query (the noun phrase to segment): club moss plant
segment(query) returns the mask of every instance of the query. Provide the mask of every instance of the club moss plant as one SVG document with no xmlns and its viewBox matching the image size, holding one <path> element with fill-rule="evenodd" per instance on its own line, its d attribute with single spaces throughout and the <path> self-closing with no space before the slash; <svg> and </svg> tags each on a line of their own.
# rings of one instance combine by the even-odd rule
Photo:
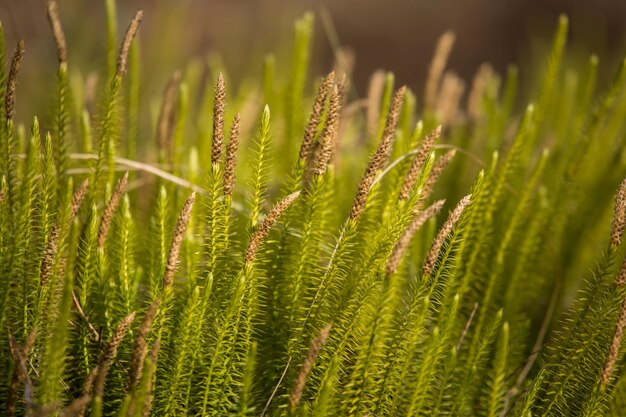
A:
<svg viewBox="0 0 626 417">
<path fill-rule="evenodd" d="M 626 376 L 622 343 L 626 321 L 626 266 L 622 241 L 626 220 L 626 68 L 623 64 L 607 88 L 597 87 L 598 57 L 590 57 L 586 66 L 566 66 L 567 18 L 561 17 L 536 90 L 518 92 L 517 71 L 513 66 L 503 78 L 483 64 L 470 86 L 446 68 L 455 35 L 446 32 L 439 40 L 421 99 L 407 87 L 396 87 L 392 74 L 374 73 L 367 97 L 358 100 L 345 65 L 318 77 L 310 69 L 313 17 L 307 14 L 296 23 L 291 65 L 282 68 L 268 57 L 260 81 L 234 87 L 224 68 L 182 68 L 170 77 L 151 127 L 141 123 L 146 107 L 141 93 L 143 66 L 137 45 L 142 13 L 137 12 L 122 37 L 118 37 L 114 0 L 107 0 L 106 62 L 95 95 L 79 83 L 54 0 L 47 7 L 58 58 L 55 97 L 50 113 L 23 123 L 16 118 L 15 104 L 20 98 L 19 69 L 27 47 L 20 41 L 11 54 L 0 35 L 0 407 L 6 416 L 178 416 L 182 415 L 295 416 L 621 416 L 626 408 Z M 531 101 L 521 112 L 516 103 Z"/>
</svg>

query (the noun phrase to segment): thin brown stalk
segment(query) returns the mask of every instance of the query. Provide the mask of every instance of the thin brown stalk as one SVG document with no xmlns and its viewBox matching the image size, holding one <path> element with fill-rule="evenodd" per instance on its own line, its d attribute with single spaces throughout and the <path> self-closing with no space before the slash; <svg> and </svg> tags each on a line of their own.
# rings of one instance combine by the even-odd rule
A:
<svg viewBox="0 0 626 417">
<path fill-rule="evenodd" d="M 290 194 L 289 194 L 277 203 L 263 220 L 254 232 L 251 237 L 245 252 L 245 263 L 248 265 L 252 264 L 256 256 L 256 253 L 263 241 L 269 233 L 271 228 L 285 211 L 290 207 L 300 194 L 300 190 Z"/>
<path fill-rule="evenodd" d="M 233 120 L 231 127 L 229 140 L 226 151 L 226 159 L 225 163 L 223 183 L 224 193 L 225 196 L 231 196 L 234 188 L 235 174 L 235 170 L 237 159 L 237 152 L 239 143 L 240 125 L 240 115 L 236 114 Z"/>
<path fill-rule="evenodd" d="M 302 394 L 305 386 L 307 378 L 318 355 L 321 349 L 328 337 L 332 326 L 332 322 L 322 329 L 316 338 L 312 341 L 307 354 L 301 366 L 300 372 L 297 378 L 293 389 L 290 395 L 289 400 L 290 406 L 292 410 L 295 409 L 300 400 Z"/>
<path fill-rule="evenodd" d="M 445 202 L 445 200 L 438 200 L 426 209 L 417 212 L 412 221 L 396 244 L 394 248 L 387 264 L 387 276 L 393 275 L 397 271 L 403 256 L 414 235 L 428 219 L 438 214 Z"/>
<path fill-rule="evenodd" d="M 465 89 L 465 84 L 461 78 L 452 72 L 446 72 L 442 84 L 440 93 L 438 97 L 436 108 L 443 124 L 448 125 L 455 122 L 459 113 L 460 102 Z"/>
<path fill-rule="evenodd" d="M 116 75 L 122 78 L 126 71 L 128 57 L 131 45 L 134 38 L 138 30 L 140 24 L 143 17 L 143 10 L 138 10 L 135 14 L 128 27 L 124 37 L 121 44 L 120 51 L 118 57 L 116 71 Z"/>
<path fill-rule="evenodd" d="M 626 329 L 626 297 L 622 303 L 617 322 L 616 322 L 613 336 L 607 357 L 603 369 L 602 369 L 600 385 L 603 389 L 607 386 L 613 373 L 614 368 L 618 357 L 623 338 L 625 327 Z"/>
<path fill-rule="evenodd" d="M 63 221 L 62 217 L 57 217 L 57 220 L 52 227 L 45 247 L 40 269 L 40 280 L 41 286 L 45 286 L 51 275 L 58 248 L 59 239 Z M 74 194 L 70 206 L 69 215 L 66 223 L 71 225 L 86 194 L 88 186 L 88 180 L 84 180 Z"/>
<path fill-rule="evenodd" d="M 151 304 L 146 313 L 139 327 L 135 340 L 131 362 L 130 375 L 130 386 L 134 387 L 141 378 L 144 362 L 147 352 L 147 342 L 146 338 L 150 331 L 154 320 L 160 306 L 161 300 L 160 298 L 156 298 Z"/>
<path fill-rule="evenodd" d="M 306 161 L 310 156 L 319 124 L 321 120 L 322 114 L 324 109 L 324 105 L 328 97 L 329 91 L 334 84 L 335 77 L 335 73 L 331 72 L 324 79 L 318 88 L 312 107 L 311 114 L 305 130 L 299 153 L 299 157 L 300 161 Z"/>
<path fill-rule="evenodd" d="M 616 249 L 621 243 L 622 238 L 626 224 L 626 178 L 621 184 L 615 198 L 614 211 L 614 215 L 611 230 L 611 246 Z"/>
<path fill-rule="evenodd" d="M 369 161 L 365 172 L 359 184 L 356 197 L 351 210 L 349 218 L 354 221 L 360 216 L 364 209 L 370 189 L 378 171 L 381 169 L 387 160 L 391 149 L 391 145 L 397 124 L 405 93 L 405 87 L 403 86 L 396 92 L 394 96 L 388 112 L 386 123 L 379 145 Z"/>
<path fill-rule="evenodd" d="M 15 109 L 17 78 L 25 51 L 25 45 L 23 40 L 20 40 L 16 46 L 13 57 L 7 82 L 5 97 L 5 117 L 7 122 L 12 120 L 14 115 Z"/>
<path fill-rule="evenodd" d="M 425 183 L 424 188 L 423 195 L 428 195 L 432 190 L 432 188 L 448 165 L 449 165 L 456 154 L 456 150 L 452 149 L 439 158 L 431 171 L 429 176 Z"/>
<path fill-rule="evenodd" d="M 493 68 L 487 63 L 483 63 L 479 68 L 473 80 L 472 87 L 469 94 L 467 109 L 468 116 L 472 119 L 477 119 L 481 113 L 481 103 L 485 93 L 489 80 L 493 73 Z"/>
<path fill-rule="evenodd" d="M 385 72 L 381 70 L 377 70 L 372 75 L 370 79 L 367 98 L 367 111 L 366 115 L 367 129 L 370 136 L 373 136 L 377 134 L 380 115 L 380 107 L 381 99 L 383 94 L 386 77 Z"/>
<path fill-rule="evenodd" d="M 164 274 L 163 283 L 164 288 L 168 288 L 173 284 L 174 276 L 176 270 L 180 252 L 184 237 L 191 215 L 196 193 L 194 191 L 187 199 L 184 204 L 179 215 L 175 228 L 170 248 L 167 262 Z"/>
<path fill-rule="evenodd" d="M 28 356 L 36 335 L 36 331 L 33 329 L 29 335 L 23 347 L 20 346 L 11 331 L 7 329 L 9 340 L 9 347 L 14 359 L 15 365 L 10 384 L 8 388 L 6 407 L 5 408 L 6 416 L 14 416 L 17 403 L 19 386 L 23 383 L 31 385 L 30 380 L 26 366 Z"/>
<path fill-rule="evenodd" d="M 212 146 L 212 164 L 219 164 L 223 150 L 224 144 L 224 113 L 226 101 L 226 89 L 223 75 L 220 71 L 218 75 L 215 91 L 213 107 L 213 123 Z"/>
<path fill-rule="evenodd" d="M 93 334 L 96 341 L 100 341 L 100 335 L 93 325 L 92 325 L 90 321 L 86 315 L 74 291 L 72 291 L 72 296 L 74 305 L 79 315 L 86 323 L 88 327 Z"/>
<path fill-rule="evenodd" d="M 557 277 L 557 281 L 552 290 L 552 294 L 545 314 L 530 355 L 527 360 L 522 370 L 517 377 L 514 386 L 508 390 L 505 397 L 503 409 L 499 415 L 499 417 L 505 417 L 508 413 L 512 398 L 520 393 L 529 373 L 532 369 L 536 360 L 544 345 L 543 341 L 546 337 L 549 326 L 552 321 L 557 303 L 559 299 L 560 289 L 560 283 Z"/>
<path fill-rule="evenodd" d="M 429 276 L 434 267 L 440 251 L 446 239 L 458 222 L 464 210 L 471 201 L 471 195 L 467 195 L 461 199 L 455 208 L 449 215 L 446 221 L 438 233 L 433 242 L 423 267 L 423 276 Z"/>
<path fill-rule="evenodd" d="M 476 302 L 475 301 L 473 308 L 461 334 L 457 343 L 456 348 L 455 348 L 457 353 L 459 352 L 462 346 L 464 340 L 466 336 L 473 321 L 476 312 L 478 307 L 478 303 Z"/>
<path fill-rule="evenodd" d="M 313 171 L 315 175 L 320 176 L 325 173 L 329 162 L 335 149 L 336 138 L 338 131 L 341 109 L 341 94 L 337 85 L 334 85 L 331 92 L 328 111 L 324 129 L 320 137 L 314 163 Z"/>
<path fill-rule="evenodd" d="M 129 329 L 136 316 L 136 312 L 132 312 L 121 320 L 111 338 L 101 353 L 97 374 L 94 381 L 93 390 L 95 397 L 102 397 L 104 390 L 104 385 L 108 371 L 116 355 L 119 346 Z"/>
<path fill-rule="evenodd" d="M 13 373 L 7 396 L 6 416 L 10 416 L 14 415 L 17 402 L 19 386 L 23 383 L 25 386 L 25 399 L 28 407 L 32 401 L 31 394 L 26 394 L 33 392 L 32 382 L 27 370 L 28 357 L 38 334 L 37 327 L 34 327 L 29 333 L 21 348 L 11 332 L 7 327 L 10 349 L 16 363 Z"/>
<path fill-rule="evenodd" d="M 399 199 L 404 200 L 408 199 L 411 191 L 424 164 L 430 153 L 434 143 L 438 140 L 441 134 L 442 126 L 439 126 L 425 137 L 413 159 L 405 178 L 399 194 Z"/>
<path fill-rule="evenodd" d="M 97 243 L 99 248 L 104 247 L 115 211 L 121 200 L 128 183 L 128 171 L 118 181 L 108 202 L 103 213 L 97 237 Z"/>
<path fill-rule="evenodd" d="M 59 15 L 57 2 L 54 0 L 49 0 L 47 6 L 47 16 L 52 30 L 57 51 L 58 60 L 61 67 L 65 67 L 67 64 L 67 49 L 66 42 Z"/>
<path fill-rule="evenodd" d="M 181 76 L 181 72 L 177 70 L 172 75 L 163 93 L 163 98 L 157 124 L 157 144 L 162 155 L 166 158 L 168 162 L 172 163 L 172 153 L 173 149 L 171 141 L 172 126 L 174 118 L 174 113 L 177 90 L 180 83 Z"/>
<path fill-rule="evenodd" d="M 427 81 L 425 87 L 425 95 L 424 99 L 425 107 L 432 110 L 436 104 L 436 100 L 438 95 L 439 85 L 455 40 L 455 33 L 448 31 L 440 36 L 430 67 Z"/>
</svg>

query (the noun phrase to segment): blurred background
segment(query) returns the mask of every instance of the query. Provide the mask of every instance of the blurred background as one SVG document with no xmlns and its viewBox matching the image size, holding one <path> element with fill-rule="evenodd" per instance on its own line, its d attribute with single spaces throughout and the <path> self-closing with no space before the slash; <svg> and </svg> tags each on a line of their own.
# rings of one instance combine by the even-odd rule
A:
<svg viewBox="0 0 626 417">
<path fill-rule="evenodd" d="M 501 75 L 511 62 L 520 66 L 521 84 L 534 82 L 525 78 L 527 65 L 534 68 L 545 60 L 547 46 L 560 13 L 568 14 L 571 23 L 569 59 L 585 61 L 593 51 L 600 57 L 601 75 L 613 74 L 626 49 L 626 2 L 617 0 L 572 1 L 558 0 L 474 0 L 470 1 L 448 0 L 262 0 L 124 0 L 118 2 L 118 21 L 120 37 L 135 9 L 144 9 L 145 16 L 141 31 L 141 52 L 150 91 L 145 93 L 159 93 L 165 84 L 167 76 L 193 58 L 218 57 L 233 80 L 260 73 L 264 55 L 275 51 L 279 59 L 288 59 L 293 22 L 307 10 L 313 11 L 316 19 L 313 67 L 317 74 L 326 73 L 331 67 L 339 44 L 345 48 L 343 52 L 354 64 L 353 80 L 358 94 L 365 95 L 370 74 L 377 69 L 394 71 L 398 83 L 406 84 L 420 95 L 437 38 L 446 30 L 453 30 L 457 36 L 448 67 L 465 79 L 470 80 L 482 62 L 489 62 Z M 56 67 L 56 59 L 46 15 L 45 0 L 0 0 L 0 16 L 10 49 L 19 38 L 25 39 L 27 50 L 21 81 L 23 89 L 35 91 L 41 83 L 54 81 L 54 71 L 46 71 L 46 77 L 42 77 L 42 66 Z M 102 66 L 105 46 L 104 1 L 59 0 L 60 13 L 68 40 L 70 65 L 87 73 Z M 159 71 L 148 71 L 158 65 Z"/>
</svg>

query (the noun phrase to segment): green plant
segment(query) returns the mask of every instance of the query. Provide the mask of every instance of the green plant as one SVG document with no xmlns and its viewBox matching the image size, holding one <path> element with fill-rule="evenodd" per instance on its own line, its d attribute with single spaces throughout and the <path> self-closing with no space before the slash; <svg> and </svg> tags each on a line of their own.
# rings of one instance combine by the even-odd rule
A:
<svg viewBox="0 0 626 417">
<path fill-rule="evenodd" d="M 623 334 L 626 323 L 626 265 L 621 241 L 626 223 L 626 157 L 622 143 L 626 132 L 626 67 L 622 66 L 605 93 L 596 92 L 598 59 L 592 55 L 586 68 L 566 68 L 567 19 L 561 17 L 539 89 L 522 94 L 534 100 L 520 116 L 516 112 L 517 70 L 512 67 L 504 80 L 483 65 L 469 92 L 467 108 L 460 104 L 465 83 L 444 68 L 455 37 L 444 33 L 435 53 L 421 112 L 415 94 L 405 87 L 395 89 L 393 75 L 374 75 L 365 114 L 352 105 L 349 78 L 339 69 L 319 80 L 312 96 L 309 68 L 313 18 L 310 14 L 296 23 L 292 66 L 284 73 L 267 59 L 261 85 L 248 85 L 230 95 L 227 73 L 212 70 L 200 104 L 190 98 L 190 86 L 202 85 L 198 71 L 175 72 L 165 91 L 154 134 L 156 152 L 143 152 L 137 141 L 151 132 L 142 130 L 141 70 L 135 38 L 143 13 L 136 13 L 116 53 L 115 1 L 107 0 L 107 60 L 97 113 L 93 115 L 75 84 L 55 2 L 47 6 L 59 59 L 55 105 L 47 120 L 53 128 L 43 132 L 36 117 L 29 131 L 13 117 L 24 44 L 18 43 L 8 70 L 0 64 L 0 103 L 4 111 L 0 134 L 0 409 L 7 415 L 342 415 L 450 415 L 455 416 L 622 415 L 626 399 Z M 595 263 L 594 270 L 581 285 L 584 268 Z M 4 41 L 0 38 L 0 63 L 6 60 Z M 154 154 L 157 164 L 138 162 Z"/>
</svg>

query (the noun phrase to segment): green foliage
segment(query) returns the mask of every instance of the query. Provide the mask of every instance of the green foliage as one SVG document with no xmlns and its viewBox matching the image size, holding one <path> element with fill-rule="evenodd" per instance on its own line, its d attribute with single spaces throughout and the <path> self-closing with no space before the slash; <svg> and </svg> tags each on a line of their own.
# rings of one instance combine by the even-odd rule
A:
<svg viewBox="0 0 626 417">
<path fill-rule="evenodd" d="M 621 339 L 626 325 L 626 269 L 621 241 L 626 218 L 626 168 L 623 143 L 626 131 L 626 66 L 621 66 L 606 92 L 598 92 L 599 60 L 593 55 L 584 69 L 569 65 L 566 18 L 561 18 L 538 90 L 519 91 L 518 71 L 512 66 L 503 81 L 491 72 L 476 80 L 467 109 L 441 87 L 434 107 L 421 116 L 419 100 L 410 90 L 394 93 L 394 75 L 376 74 L 366 111 L 355 105 L 342 74 L 310 80 L 313 18 L 309 13 L 296 23 L 290 66 L 282 68 L 272 55 L 264 61 L 260 81 L 227 88 L 228 107 L 208 79 L 216 79 L 217 58 L 206 68 L 196 62 L 174 76 L 164 99 L 171 113 L 159 121 L 159 149 L 140 140 L 151 136 L 139 49 L 127 36 L 119 49 L 115 0 L 106 0 L 106 41 L 98 106 L 85 102 L 72 80 L 81 78 L 79 69 L 61 62 L 56 72 L 55 103 L 49 115 L 33 117 L 30 131 L 7 110 L 0 128 L 0 413 L 8 415 L 62 415 L 127 416 L 166 415 L 357 416 L 372 415 L 521 416 L 622 415 L 626 402 L 626 373 Z M 0 104 L 12 106 L 18 72 L 9 65 L 0 25 Z M 522 112 L 515 104 L 522 99 L 532 102 Z M 303 132 L 310 142 L 297 153 Z M 430 133 L 443 123 L 441 138 Z"/>
</svg>

